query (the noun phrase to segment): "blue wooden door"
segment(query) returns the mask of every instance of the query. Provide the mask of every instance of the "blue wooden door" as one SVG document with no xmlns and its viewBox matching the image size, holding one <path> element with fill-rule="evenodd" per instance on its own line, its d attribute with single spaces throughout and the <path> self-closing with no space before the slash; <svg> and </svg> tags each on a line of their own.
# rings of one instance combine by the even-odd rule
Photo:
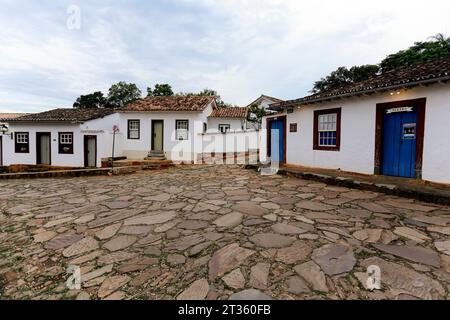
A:
<svg viewBox="0 0 450 320">
<path fill-rule="evenodd" d="M 276 120 L 271 122 L 271 161 L 275 163 L 280 163 L 284 162 L 284 120 Z"/>
<path fill-rule="evenodd" d="M 409 112 L 395 112 L 389 113 L 389 109 L 384 116 L 383 147 L 382 174 L 384 175 L 411 178 L 415 178 L 416 147 L 417 129 L 417 117 L 416 108 L 414 108 Z"/>
</svg>

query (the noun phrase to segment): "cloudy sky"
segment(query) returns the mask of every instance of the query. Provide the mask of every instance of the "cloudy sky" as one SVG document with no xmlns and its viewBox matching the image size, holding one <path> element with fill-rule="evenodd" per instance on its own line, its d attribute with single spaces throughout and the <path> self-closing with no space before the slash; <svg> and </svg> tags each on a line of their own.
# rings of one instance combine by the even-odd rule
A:
<svg viewBox="0 0 450 320">
<path fill-rule="evenodd" d="M 297 98 L 306 95 L 314 82 L 337 67 L 378 62 L 388 54 L 410 46 L 415 41 L 424 40 L 438 32 L 450 34 L 450 1 L 381 0 L 373 1 L 349 0 L 153 0 L 149 1 L 139 0 L 0 0 L 0 112 L 35 112 L 58 107 L 70 107 L 78 95 L 99 91 L 106 92 L 110 85 L 119 81 L 135 82 L 143 91 L 156 83 L 170 83 L 176 91 L 199 91 L 207 87 L 219 91 L 225 101 L 244 106 L 263 93 L 285 99 Z M 81 9 L 80 29 L 67 28 L 68 9 L 73 4 Z"/>
</svg>

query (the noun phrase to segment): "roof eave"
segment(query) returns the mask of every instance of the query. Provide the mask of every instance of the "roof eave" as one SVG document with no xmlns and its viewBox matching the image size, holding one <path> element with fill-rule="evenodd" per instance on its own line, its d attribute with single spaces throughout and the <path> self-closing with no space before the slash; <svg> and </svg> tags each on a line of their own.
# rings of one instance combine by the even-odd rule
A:
<svg viewBox="0 0 450 320">
<path fill-rule="evenodd" d="M 87 121 L 68 120 L 43 120 L 37 119 L 35 120 L 22 120 L 8 121 L 8 123 L 15 124 L 30 124 L 41 123 L 60 124 L 58 123 L 72 124 L 77 125 L 82 124 Z"/>
<path fill-rule="evenodd" d="M 205 111 L 203 110 L 156 110 L 148 111 L 150 110 L 145 111 L 141 110 L 124 110 L 117 113 L 158 113 L 156 112 L 163 113 L 179 113 L 183 112 L 196 113 L 201 113 Z"/>
<path fill-rule="evenodd" d="M 335 100 L 372 94 L 382 92 L 405 88 L 410 88 L 419 86 L 424 85 L 429 85 L 442 82 L 447 83 L 450 79 L 450 75 L 445 77 L 437 78 L 406 83 L 384 87 L 381 87 L 367 90 L 363 90 L 355 92 L 350 92 L 338 95 L 331 96 L 327 97 L 321 97 L 316 99 L 304 100 L 304 98 L 270 105 L 269 109 L 276 111 L 282 111 L 287 108 L 318 103 L 331 101 Z"/>
<path fill-rule="evenodd" d="M 207 118 L 222 119 L 244 119 L 248 118 L 246 116 L 244 117 L 228 117 L 224 116 L 222 117 L 214 116 L 210 116 Z"/>
</svg>

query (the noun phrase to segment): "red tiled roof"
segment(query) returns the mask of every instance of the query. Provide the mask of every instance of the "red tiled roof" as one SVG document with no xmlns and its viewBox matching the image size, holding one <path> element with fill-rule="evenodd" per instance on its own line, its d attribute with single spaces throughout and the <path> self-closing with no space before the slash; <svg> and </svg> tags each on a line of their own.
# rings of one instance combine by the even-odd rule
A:
<svg viewBox="0 0 450 320">
<path fill-rule="evenodd" d="M 29 113 L 0 113 L 0 119 L 4 121 L 5 120 L 7 120 L 17 118 L 22 116 L 29 115 Z"/>
<path fill-rule="evenodd" d="M 204 111 L 209 104 L 215 101 L 215 97 L 211 96 L 173 96 L 169 97 L 148 97 L 137 101 L 128 105 L 125 109 L 120 111 L 147 112 L 176 112 L 183 111 L 196 112 L 200 112 Z"/>
<path fill-rule="evenodd" d="M 29 114 L 8 120 L 8 122 L 69 122 L 80 123 L 95 119 L 104 117 L 111 114 L 117 112 L 113 109 L 101 108 L 103 109 L 56 109 L 40 113 Z"/>
<path fill-rule="evenodd" d="M 430 84 L 442 81 L 450 81 L 450 57 L 438 60 L 421 63 L 392 70 L 364 81 L 346 86 L 337 89 L 319 93 L 302 98 L 279 103 L 272 104 L 270 108 L 277 109 L 283 108 L 327 101 L 337 98 L 349 97 L 364 94 L 368 94 L 376 92 L 394 90 L 402 88 L 409 88 L 424 84 Z"/>
<path fill-rule="evenodd" d="M 227 107 L 229 108 L 225 108 L 215 109 L 209 117 L 212 118 L 247 118 L 248 110 L 247 108 L 243 107 Z"/>
</svg>

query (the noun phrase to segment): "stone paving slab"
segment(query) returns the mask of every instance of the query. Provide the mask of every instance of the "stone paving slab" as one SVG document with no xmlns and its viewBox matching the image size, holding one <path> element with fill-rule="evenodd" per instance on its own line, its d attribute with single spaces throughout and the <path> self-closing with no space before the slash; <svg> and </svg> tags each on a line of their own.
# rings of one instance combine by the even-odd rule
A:
<svg viewBox="0 0 450 320">
<path fill-rule="evenodd" d="M 111 300 L 134 299 L 288 299 L 292 300 L 315 299 L 449 299 L 450 281 L 450 207 L 407 199 L 381 193 L 359 190 L 285 176 L 263 176 L 239 166 L 194 166 L 168 169 L 164 171 L 142 172 L 126 176 L 8 180 L 0 181 L 0 299 L 106 299 Z M 69 266 L 81 268 L 81 289 L 68 288 Z M 371 290 L 367 270 L 379 267 L 381 279 L 381 290 Z"/>
</svg>

